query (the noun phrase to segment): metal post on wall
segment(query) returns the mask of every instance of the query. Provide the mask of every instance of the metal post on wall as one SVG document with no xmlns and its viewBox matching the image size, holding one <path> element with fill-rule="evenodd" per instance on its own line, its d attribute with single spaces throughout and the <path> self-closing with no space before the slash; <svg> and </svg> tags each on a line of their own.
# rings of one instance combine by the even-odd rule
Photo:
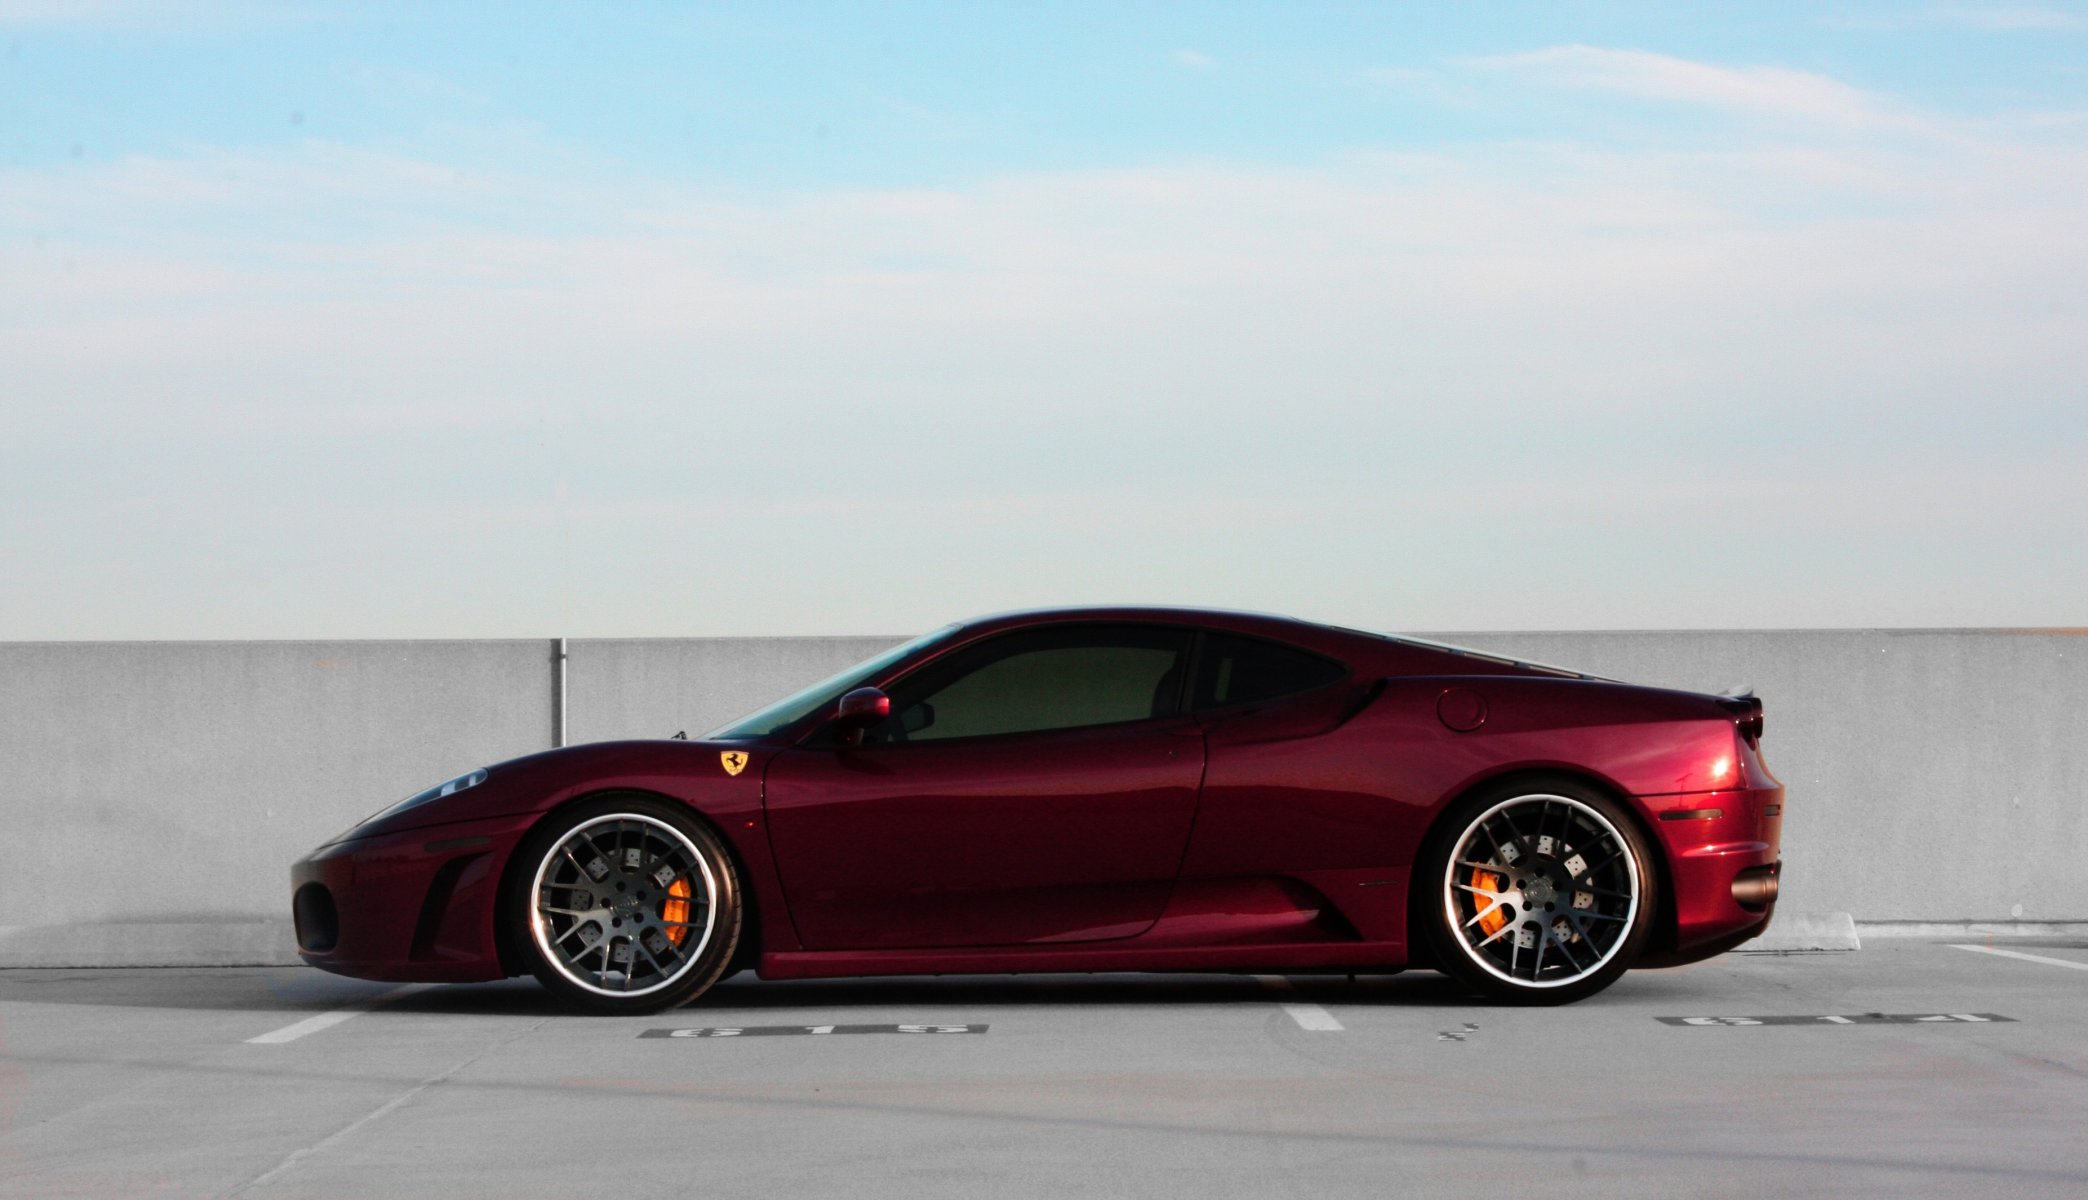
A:
<svg viewBox="0 0 2088 1200">
<path fill-rule="evenodd" d="M 567 679 L 568 669 L 567 638 L 560 637 L 553 640 L 554 692 L 554 748 L 564 747 L 567 743 Z"/>
</svg>

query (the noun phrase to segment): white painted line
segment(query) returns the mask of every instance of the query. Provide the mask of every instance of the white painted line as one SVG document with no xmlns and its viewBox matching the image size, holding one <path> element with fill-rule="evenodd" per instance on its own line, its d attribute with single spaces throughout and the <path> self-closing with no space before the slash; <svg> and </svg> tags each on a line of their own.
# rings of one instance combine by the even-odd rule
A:
<svg viewBox="0 0 2088 1200">
<path fill-rule="evenodd" d="M 1282 1009 L 1303 1029 L 1309 1031 L 1343 1031 L 1344 1027 L 1329 1011 L 1319 1005 L 1307 1003 L 1282 1004 Z"/>
<path fill-rule="evenodd" d="M 1966 944 L 1951 944 L 1952 948 L 1983 953 L 2030 962 L 2078 970 L 2088 971 L 2088 962 L 2075 961 L 2030 954 L 1987 946 Z"/>
<path fill-rule="evenodd" d="M 288 1043 L 335 1026 L 409 993 L 425 989 L 428 985 L 408 985 L 391 989 L 374 996 L 354 1007 L 324 1012 L 284 1027 L 246 1040 L 246 1044 L 274 1045 Z"/>
<path fill-rule="evenodd" d="M 1328 1010 L 1316 1004 L 1301 1001 L 1279 1004 L 1281 1009 L 1306 1031 L 1325 1032 L 1343 1031 L 1344 1027 Z M 1291 981 L 1283 976 L 1263 975 L 1254 977 L 1265 986 L 1277 992 L 1290 992 L 1294 989 Z"/>
</svg>

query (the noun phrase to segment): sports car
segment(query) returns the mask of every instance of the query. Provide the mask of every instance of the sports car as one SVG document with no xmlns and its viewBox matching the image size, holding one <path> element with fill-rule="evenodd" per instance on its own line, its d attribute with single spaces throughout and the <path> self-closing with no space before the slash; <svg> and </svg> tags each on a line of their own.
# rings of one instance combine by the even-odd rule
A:
<svg viewBox="0 0 2088 1200">
<path fill-rule="evenodd" d="M 1270 616 L 1176 609 L 1118 608 L 1023 612 L 958 623 L 908 642 L 696 739 L 577 744 L 476 769 L 394 804 L 294 865 L 292 909 L 302 958 L 326 971 L 379 980 L 482 981 L 529 973 L 573 1006 L 603 1013 L 647 1012 L 686 1003 L 735 970 L 769 979 L 914 974 L 1143 971 L 1350 973 L 1435 968 L 1500 1001 L 1556 1004 L 1596 994 L 1629 970 L 1715 956 L 1764 930 L 1777 897 L 1783 788 L 1762 763 L 1759 699 L 1648 688 L 1430 642 Z"/>
</svg>

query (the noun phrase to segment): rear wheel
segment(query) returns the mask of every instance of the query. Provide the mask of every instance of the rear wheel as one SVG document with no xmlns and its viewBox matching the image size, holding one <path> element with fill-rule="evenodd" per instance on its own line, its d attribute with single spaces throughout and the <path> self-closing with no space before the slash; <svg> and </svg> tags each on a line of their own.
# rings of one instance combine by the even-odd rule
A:
<svg viewBox="0 0 2088 1200">
<path fill-rule="evenodd" d="M 1555 1004 L 1582 999 L 1610 985 L 1633 963 L 1647 939 L 1657 905 L 1657 879 L 1648 845 L 1620 803 L 1592 788 L 1567 779 L 1494 787 L 1461 801 L 1446 817 L 1421 862 L 1416 899 L 1439 967 L 1485 994 L 1518 1003 Z"/>
<path fill-rule="evenodd" d="M 520 848 L 506 913 L 521 926 L 516 937 L 533 974 L 550 990 L 575 1007 L 602 1013 L 633 1014 L 662 1010 L 696 998 L 723 974 L 739 940 L 741 919 L 738 881 L 725 848 L 701 822 L 677 805 L 647 796 L 604 796 L 555 813 L 530 834 Z"/>
</svg>

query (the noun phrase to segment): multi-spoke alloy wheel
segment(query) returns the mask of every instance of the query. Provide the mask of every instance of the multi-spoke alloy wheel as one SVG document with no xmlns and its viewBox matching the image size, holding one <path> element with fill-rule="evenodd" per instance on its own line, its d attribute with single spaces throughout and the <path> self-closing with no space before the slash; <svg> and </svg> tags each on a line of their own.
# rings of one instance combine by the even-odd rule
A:
<svg viewBox="0 0 2088 1200">
<path fill-rule="evenodd" d="M 1452 813 L 1434 847 L 1427 878 L 1434 881 L 1440 913 L 1432 940 L 1444 968 L 1489 994 L 1543 1004 L 1578 999 L 1609 985 L 1635 958 L 1650 924 L 1654 875 L 1643 838 L 1612 800 L 1580 785 L 1562 782 L 1537 787 L 1523 786 L 1472 798 Z"/>
<path fill-rule="evenodd" d="M 608 1012 L 647 1012 L 684 1002 L 716 981 L 740 932 L 737 892 L 729 860 L 710 833 L 689 816 L 647 796 L 597 800 L 559 814 L 539 828 L 523 847 L 527 892 L 516 896 L 512 910 L 526 925 L 526 949 L 532 970 L 546 986 L 585 1007 Z"/>
</svg>

